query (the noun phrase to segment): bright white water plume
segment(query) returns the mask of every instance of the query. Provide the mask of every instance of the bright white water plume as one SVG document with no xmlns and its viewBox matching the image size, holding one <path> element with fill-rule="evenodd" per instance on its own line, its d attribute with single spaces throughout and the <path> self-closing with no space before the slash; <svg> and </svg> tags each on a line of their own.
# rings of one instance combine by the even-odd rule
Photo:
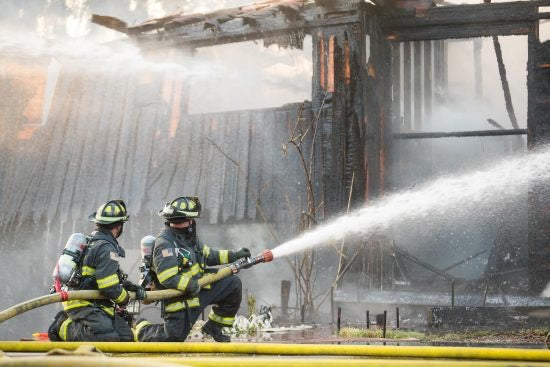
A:
<svg viewBox="0 0 550 367">
<path fill-rule="evenodd" d="M 490 211 L 497 207 L 510 205 L 513 198 L 526 194 L 529 186 L 543 183 L 550 184 L 550 147 L 545 147 L 516 157 L 507 159 L 490 168 L 452 177 L 443 177 L 414 190 L 390 195 L 345 215 L 336 218 L 279 246 L 272 250 L 275 258 L 285 256 L 311 248 L 347 238 L 367 235 L 381 229 L 386 229 L 397 223 L 407 220 L 422 219 L 427 221 L 431 218 L 466 216 L 470 213 L 478 213 L 484 211 Z"/>
</svg>

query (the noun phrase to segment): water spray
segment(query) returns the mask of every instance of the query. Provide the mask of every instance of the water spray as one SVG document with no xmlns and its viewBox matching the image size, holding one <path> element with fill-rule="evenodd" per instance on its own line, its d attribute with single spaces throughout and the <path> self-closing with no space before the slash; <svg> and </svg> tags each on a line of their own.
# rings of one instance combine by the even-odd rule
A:
<svg viewBox="0 0 550 367">
<path fill-rule="evenodd" d="M 550 146 L 545 146 L 523 155 L 502 161 L 489 168 L 459 175 L 442 177 L 413 190 L 405 191 L 386 196 L 344 215 L 337 217 L 278 246 L 272 250 L 275 258 L 283 257 L 315 247 L 328 244 L 332 241 L 341 241 L 348 236 L 360 237 L 388 229 L 394 225 L 409 220 L 417 220 L 431 217 L 468 216 L 472 212 L 479 212 L 491 213 L 492 208 L 513 205 L 508 201 L 528 191 L 530 185 L 547 184 L 550 180 Z"/>
</svg>

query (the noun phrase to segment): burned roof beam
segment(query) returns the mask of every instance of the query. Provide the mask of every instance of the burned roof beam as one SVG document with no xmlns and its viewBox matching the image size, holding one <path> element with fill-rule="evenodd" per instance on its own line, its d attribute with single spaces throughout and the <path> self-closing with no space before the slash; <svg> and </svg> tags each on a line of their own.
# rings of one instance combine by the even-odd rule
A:
<svg viewBox="0 0 550 367">
<path fill-rule="evenodd" d="M 472 5 L 456 5 L 431 8 L 420 16 L 415 15 L 414 11 L 406 11 L 399 13 L 394 13 L 382 16 L 382 28 L 387 38 L 392 41 L 436 40 L 440 39 L 469 38 L 502 35 L 525 35 L 531 33 L 533 23 L 541 19 L 550 19 L 550 12 L 539 12 L 539 6 L 550 6 L 550 0 L 539 0 L 537 1 L 521 1 L 505 3 L 480 4 Z"/>
<path fill-rule="evenodd" d="M 283 3 L 275 2 L 270 6 L 264 6 L 260 8 L 247 7 L 231 9 L 214 13 L 172 16 L 169 22 L 163 19 L 153 20 L 134 27 L 128 27 L 125 32 L 138 40 L 146 48 L 154 48 L 166 46 L 179 46 L 202 47 L 220 44 L 276 37 L 297 31 L 307 32 L 308 29 L 324 26 L 341 25 L 359 22 L 362 4 L 348 1 L 337 1 L 330 7 L 325 7 L 312 3 L 301 6 L 296 5 L 304 2 L 296 1 Z"/>
<path fill-rule="evenodd" d="M 185 35 L 179 35 L 175 37 L 171 35 L 166 35 L 162 33 L 139 38 L 140 43 L 146 48 L 150 45 L 151 47 L 168 46 L 179 46 L 177 45 L 196 47 L 194 48 L 230 43 L 262 39 L 280 36 L 288 34 L 294 31 L 305 30 L 316 27 L 334 25 L 342 25 L 352 23 L 356 23 L 360 18 L 356 15 L 330 20 L 300 21 L 282 25 L 274 24 L 270 26 L 263 26 L 251 27 L 244 31 L 240 29 L 230 30 L 221 26 L 222 30 L 218 32 L 210 32 L 209 37 L 202 33 L 193 33 Z"/>
<path fill-rule="evenodd" d="M 441 138 L 464 137 L 484 137 L 499 136 L 522 135 L 527 135 L 527 129 L 509 129 L 507 130 L 482 130 L 474 131 L 452 132 L 431 132 L 409 133 L 394 133 L 393 136 L 394 139 L 404 140 L 413 139 L 426 139 Z"/>
<path fill-rule="evenodd" d="M 105 16 L 93 14 L 91 20 L 92 22 L 110 29 L 112 29 L 122 33 L 128 33 L 128 28 L 127 23 L 117 18 L 109 16 Z"/>
</svg>

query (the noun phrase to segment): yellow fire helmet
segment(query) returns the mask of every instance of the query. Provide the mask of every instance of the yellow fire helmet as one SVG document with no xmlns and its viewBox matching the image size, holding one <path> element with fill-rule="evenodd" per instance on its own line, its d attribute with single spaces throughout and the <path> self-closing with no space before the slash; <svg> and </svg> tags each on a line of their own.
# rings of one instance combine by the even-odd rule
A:
<svg viewBox="0 0 550 367">
<path fill-rule="evenodd" d="M 127 211 L 126 206 L 123 200 L 111 200 L 100 206 L 97 211 L 90 215 L 89 220 L 95 223 L 102 224 L 109 224 L 121 221 L 126 222 L 129 218 Z"/>
<path fill-rule="evenodd" d="M 189 218 L 190 219 L 199 218 L 201 214 L 201 204 L 198 197 L 194 196 L 183 196 L 177 198 L 170 202 L 165 204 L 164 208 L 157 214 L 162 217 L 169 220 L 178 218 L 185 219 Z"/>
</svg>

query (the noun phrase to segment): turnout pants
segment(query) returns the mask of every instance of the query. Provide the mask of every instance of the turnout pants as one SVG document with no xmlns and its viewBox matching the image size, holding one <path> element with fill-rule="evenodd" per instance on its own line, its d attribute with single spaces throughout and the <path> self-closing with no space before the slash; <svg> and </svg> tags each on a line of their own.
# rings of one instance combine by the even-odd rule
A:
<svg viewBox="0 0 550 367">
<path fill-rule="evenodd" d="M 67 311 L 69 318 L 61 326 L 59 331 L 60 337 L 66 341 L 133 341 L 133 334 L 131 329 L 125 320 L 115 313 L 114 318 L 98 307 L 87 306 Z"/>
<path fill-rule="evenodd" d="M 149 324 L 144 326 L 138 330 L 137 341 L 152 342 L 181 341 L 185 341 L 192 327 L 197 320 L 202 311 L 209 305 L 213 305 L 212 310 L 215 317 L 222 318 L 234 318 L 239 309 L 242 297 L 242 287 L 241 280 L 234 274 L 211 285 L 211 289 L 201 289 L 199 294 L 200 306 L 193 308 L 184 309 L 180 311 L 171 313 L 167 313 L 163 316 L 164 320 L 164 324 Z"/>
</svg>

